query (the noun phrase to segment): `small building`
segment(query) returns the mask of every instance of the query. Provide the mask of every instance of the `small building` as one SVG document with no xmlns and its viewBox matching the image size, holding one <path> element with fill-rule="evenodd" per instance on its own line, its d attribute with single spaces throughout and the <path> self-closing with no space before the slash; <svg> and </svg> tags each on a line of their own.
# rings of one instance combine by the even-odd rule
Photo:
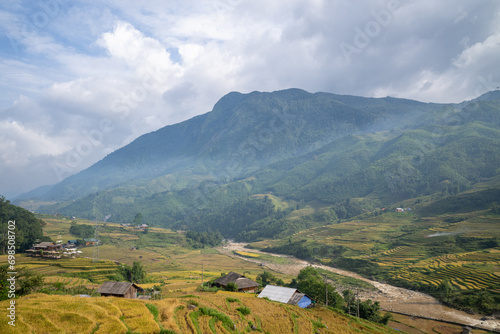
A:
<svg viewBox="0 0 500 334">
<path fill-rule="evenodd" d="M 134 283 L 126 282 L 121 282 L 107 281 L 102 284 L 99 288 L 97 292 L 101 294 L 101 296 L 111 296 L 124 298 L 135 299 L 137 298 L 137 292 L 144 292 L 144 289 Z"/>
<path fill-rule="evenodd" d="M 396 210 L 394 211 L 398 212 L 402 212 L 406 211 L 402 208 L 396 208 Z"/>
<path fill-rule="evenodd" d="M 34 245 L 32 249 L 30 249 L 26 250 L 27 254 L 34 257 L 41 257 L 59 259 L 61 258 L 61 253 L 63 253 L 63 245 L 61 244 L 55 244 L 52 242 L 41 242 L 41 243 Z"/>
<path fill-rule="evenodd" d="M 262 298 L 266 297 L 270 300 L 293 305 L 296 305 L 302 308 L 307 308 L 313 306 L 313 300 L 309 297 L 298 290 L 293 288 L 284 287 L 269 285 L 267 285 L 257 297 Z"/>
<path fill-rule="evenodd" d="M 76 240 L 68 240 L 67 244 L 70 244 L 75 245 L 79 242 Z"/>
<path fill-rule="evenodd" d="M 99 240 L 98 240 L 94 238 L 90 238 L 88 239 L 83 239 L 85 246 L 94 246 L 95 244 L 99 244 Z"/>
<path fill-rule="evenodd" d="M 463 327 L 462 328 L 462 334 L 472 334 L 473 332 L 471 327 L 465 326 Z"/>
<path fill-rule="evenodd" d="M 38 244 L 33 246 L 33 249 L 37 251 L 55 251 L 60 250 L 62 249 L 62 245 L 58 244 L 54 244 L 53 242 L 42 242 Z"/>
<path fill-rule="evenodd" d="M 217 286 L 221 287 L 226 288 L 228 283 L 236 283 L 239 292 L 244 292 L 255 293 L 256 289 L 260 284 L 254 281 L 249 279 L 242 275 L 234 272 L 231 272 L 226 275 L 215 280 L 214 282 Z"/>
</svg>

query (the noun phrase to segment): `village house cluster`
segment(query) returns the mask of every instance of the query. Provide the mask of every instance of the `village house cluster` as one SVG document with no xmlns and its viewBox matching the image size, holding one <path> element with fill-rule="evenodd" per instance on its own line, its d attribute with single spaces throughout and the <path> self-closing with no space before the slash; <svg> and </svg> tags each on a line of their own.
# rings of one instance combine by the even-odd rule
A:
<svg viewBox="0 0 500 334">
<path fill-rule="evenodd" d="M 310 297 L 296 289 L 271 285 L 267 285 L 258 296 L 260 298 L 267 298 L 270 300 L 292 305 L 296 305 L 302 308 L 306 308 L 313 307 L 315 303 Z M 149 299 L 151 296 L 144 294 L 145 290 L 135 283 L 125 282 L 119 282 L 109 281 L 102 284 L 98 291 L 103 297 L 109 297 L 107 296 L 134 299 Z M 229 283 L 234 283 L 237 287 L 237 291 L 243 293 L 256 293 L 260 284 L 236 272 L 231 272 L 226 275 L 214 280 L 214 285 L 226 289 Z"/>
<path fill-rule="evenodd" d="M 34 257 L 39 257 L 56 259 L 67 258 L 74 258 L 83 252 L 77 249 L 78 240 L 70 240 L 66 243 L 42 242 L 36 244 L 30 249 L 26 250 L 28 255 Z M 100 244 L 98 239 L 92 238 L 87 239 L 83 239 L 83 243 L 82 246 L 92 246 Z"/>
</svg>

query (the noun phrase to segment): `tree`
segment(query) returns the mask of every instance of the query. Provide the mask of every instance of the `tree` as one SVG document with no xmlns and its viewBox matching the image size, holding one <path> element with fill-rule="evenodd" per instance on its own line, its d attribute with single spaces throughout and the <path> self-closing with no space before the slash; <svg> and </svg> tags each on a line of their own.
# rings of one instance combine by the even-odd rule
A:
<svg viewBox="0 0 500 334">
<path fill-rule="evenodd" d="M 119 269 L 120 274 L 124 277 L 124 279 L 130 282 L 134 283 L 138 283 L 146 279 L 146 273 L 141 263 L 137 261 L 134 261 L 132 267 L 131 267 L 127 265 L 122 265 Z"/>
<path fill-rule="evenodd" d="M 324 280 L 315 268 L 311 267 L 307 267 L 302 269 L 297 277 L 298 289 L 303 293 L 309 296 L 314 300 L 320 303 L 326 304 L 326 296 L 328 296 L 328 306 L 340 309 L 343 305 L 344 301 L 341 295 L 336 292 L 336 288 L 330 284 L 325 283 Z M 328 292 L 326 295 L 326 291 Z"/>
<path fill-rule="evenodd" d="M 456 296 L 456 288 L 452 285 L 448 279 L 444 279 L 441 283 L 437 288 L 438 292 L 441 296 L 441 300 L 446 304 L 451 305 L 453 302 Z"/>
<path fill-rule="evenodd" d="M 42 276 L 34 273 L 30 270 L 23 268 L 18 268 L 15 277 L 16 286 L 15 295 L 20 296 L 28 294 L 32 292 L 39 287 L 43 285 L 44 281 Z M 0 301 L 3 300 L 9 299 L 10 285 L 8 280 L 12 275 L 7 273 L 9 272 L 8 265 L 0 266 Z"/>
<path fill-rule="evenodd" d="M 219 245 L 222 242 L 223 238 L 219 231 L 211 232 L 212 231 L 206 232 L 189 231 L 186 233 L 186 237 L 190 244 L 195 248 L 203 248 L 206 246 L 211 246 L 211 247 Z"/>
<path fill-rule="evenodd" d="M 257 275 L 256 280 L 261 283 L 262 287 L 264 287 L 269 284 L 275 284 L 273 285 L 283 286 L 285 285 L 283 280 L 275 276 L 272 273 L 265 271 L 261 274 Z"/>
<path fill-rule="evenodd" d="M 90 238 L 92 237 L 94 233 L 94 229 L 91 225 L 83 224 L 72 224 L 69 230 L 70 233 L 76 237 L 81 239 Z"/>
<path fill-rule="evenodd" d="M 134 279 L 135 282 L 139 282 L 143 281 L 146 277 L 146 274 L 142 265 L 140 262 L 135 261 L 133 264 L 131 271 L 132 271 L 132 275 Z"/>
<path fill-rule="evenodd" d="M 225 289 L 228 291 L 236 292 L 238 291 L 238 287 L 236 283 L 232 282 L 230 282 L 226 285 Z"/>
<path fill-rule="evenodd" d="M 345 305 L 344 308 L 345 312 L 351 315 L 358 315 L 358 309 L 359 311 L 359 317 L 374 322 L 385 324 L 389 322 L 392 317 L 391 313 L 387 313 L 383 316 L 381 315 L 380 310 L 380 306 L 379 302 L 372 302 L 372 300 L 361 301 L 357 299 L 353 291 L 349 290 L 344 290 L 343 293 Z"/>
<path fill-rule="evenodd" d="M 13 251 L 8 246 L 15 246 L 16 253 L 24 252 L 27 249 L 31 248 L 37 239 L 43 239 L 43 226 L 45 226 L 45 222 L 40 219 L 36 218 L 34 214 L 20 207 L 13 205 L 1 195 L 0 197 L 0 254 L 5 254 L 8 250 Z M 11 239 L 14 235 L 15 232 L 15 244 L 13 245 Z"/>
<path fill-rule="evenodd" d="M 141 213 L 137 213 L 135 216 L 133 221 L 132 222 L 133 225 L 141 225 L 143 220 L 143 215 Z"/>
<path fill-rule="evenodd" d="M 392 317 L 390 313 L 387 313 L 383 316 L 381 316 L 380 309 L 380 305 L 378 301 L 374 302 L 371 300 L 367 300 L 359 303 L 359 316 L 364 319 L 374 322 L 385 324 L 387 324 Z"/>
</svg>

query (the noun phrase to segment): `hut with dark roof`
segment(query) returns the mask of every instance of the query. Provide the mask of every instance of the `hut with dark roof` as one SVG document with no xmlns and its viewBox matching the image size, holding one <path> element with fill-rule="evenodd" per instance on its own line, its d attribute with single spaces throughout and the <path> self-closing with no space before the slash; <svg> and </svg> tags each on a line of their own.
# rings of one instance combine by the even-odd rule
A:
<svg viewBox="0 0 500 334">
<path fill-rule="evenodd" d="M 134 283 L 126 282 L 120 282 L 108 281 L 103 283 L 100 287 L 97 292 L 101 294 L 101 296 L 110 296 L 126 298 L 133 299 L 137 299 L 137 292 L 144 292 L 144 289 Z"/>
<path fill-rule="evenodd" d="M 249 292 L 254 293 L 259 284 L 250 279 L 249 279 L 242 275 L 234 272 L 231 272 L 226 275 L 215 280 L 214 282 L 217 286 L 221 287 L 226 288 L 227 284 L 231 283 L 235 283 L 238 287 L 238 291 L 243 292 Z"/>
</svg>

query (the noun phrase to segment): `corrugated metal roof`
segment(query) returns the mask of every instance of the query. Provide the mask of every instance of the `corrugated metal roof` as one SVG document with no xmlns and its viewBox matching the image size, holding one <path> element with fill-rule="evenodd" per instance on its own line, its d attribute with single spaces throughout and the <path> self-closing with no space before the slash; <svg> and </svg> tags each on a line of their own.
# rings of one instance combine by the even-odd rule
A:
<svg viewBox="0 0 500 334">
<path fill-rule="evenodd" d="M 259 295 L 258 297 L 261 298 L 267 297 L 271 300 L 276 301 L 283 303 L 288 303 L 293 296 L 299 290 L 292 288 L 282 287 L 270 285 L 267 285 L 262 291 Z"/>
</svg>

